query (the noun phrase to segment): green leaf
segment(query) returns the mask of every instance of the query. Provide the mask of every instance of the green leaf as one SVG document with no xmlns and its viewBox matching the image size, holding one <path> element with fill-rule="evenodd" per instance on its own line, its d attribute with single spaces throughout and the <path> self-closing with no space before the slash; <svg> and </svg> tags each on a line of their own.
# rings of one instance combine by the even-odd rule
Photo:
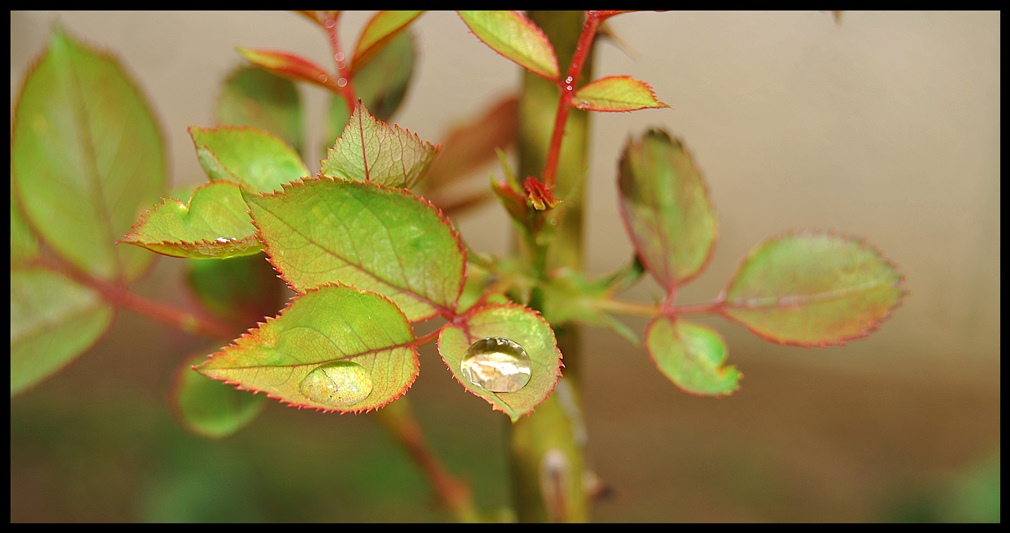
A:
<svg viewBox="0 0 1010 533">
<path fill-rule="evenodd" d="M 292 289 L 301 292 L 330 283 L 341 283 L 377 292 L 391 298 L 412 322 L 451 312 L 462 289 L 465 258 L 461 240 L 448 220 L 430 203 L 402 189 L 392 189 L 372 183 L 318 178 L 286 185 L 281 193 L 262 195 L 244 194 L 252 216 L 272 263 Z"/>
<path fill-rule="evenodd" d="M 144 273 L 155 257 L 133 247 L 115 246 L 115 241 L 128 230 L 143 206 L 153 205 L 164 192 L 167 176 L 167 165 L 158 124 L 146 100 L 115 58 L 79 44 L 58 28 L 54 32 L 48 49 L 25 80 L 14 108 L 11 147 L 11 167 L 24 216 L 58 254 L 78 268 L 98 278 L 134 280 Z"/>
<path fill-rule="evenodd" d="M 26 262 L 38 256 L 39 250 L 38 238 L 27 224 L 21 211 L 17 203 L 17 197 L 14 188 L 14 181 L 12 175 L 11 186 L 10 225 L 11 237 L 11 264 Z"/>
<path fill-rule="evenodd" d="M 263 247 L 255 236 L 255 229 L 247 212 L 247 207 L 242 197 L 240 185 L 227 181 L 214 181 L 195 188 L 188 205 L 174 199 L 167 199 L 144 214 L 132 232 L 123 237 L 122 242 L 136 245 L 167 256 L 193 258 L 224 258 L 256 254 Z"/>
<path fill-rule="evenodd" d="M 42 269 L 11 270 L 11 396 L 23 392 L 61 369 L 95 343 L 111 324 L 114 313 L 113 307 L 107 304 L 98 292 L 78 284 L 57 273 Z"/>
<path fill-rule="evenodd" d="M 342 134 L 329 151 L 321 166 L 321 174 L 328 177 L 343 178 L 358 181 L 370 181 L 383 185 L 401 188 L 411 188 L 421 177 L 437 154 L 438 148 L 397 125 L 392 128 L 371 116 L 360 100 Z"/>
<path fill-rule="evenodd" d="M 720 335 L 709 327 L 666 316 L 659 316 L 650 323 L 645 334 L 645 343 L 650 355 L 661 372 L 682 390 L 693 394 L 718 396 L 730 394 L 739 388 L 739 381 L 742 375 L 734 366 L 723 366 L 727 356 L 726 347 Z"/>
<path fill-rule="evenodd" d="M 514 304 L 486 306 L 464 317 L 463 321 L 455 321 L 446 325 L 439 334 L 438 348 L 446 365 L 465 389 L 489 402 L 494 410 L 503 411 L 514 422 L 531 411 L 548 396 L 554 388 L 561 373 L 561 354 L 557 347 L 554 334 L 549 324 L 533 310 Z M 473 383 L 462 374 L 461 367 L 466 352 L 473 344 L 487 338 L 504 338 L 520 345 L 529 356 L 530 372 L 529 382 L 516 392 L 491 392 Z"/>
<path fill-rule="evenodd" d="M 331 90 L 338 90 L 337 80 L 320 66 L 300 56 L 285 52 L 237 47 L 239 54 L 256 66 L 260 67 L 280 76 L 297 81 L 304 81 Z"/>
<path fill-rule="evenodd" d="M 245 66 L 237 69 L 228 77 L 217 101 L 215 112 L 216 121 L 219 125 L 248 126 L 275 134 L 300 153 L 304 146 L 304 129 L 301 100 L 296 86 L 292 81 L 256 67 Z"/>
<path fill-rule="evenodd" d="M 653 89 L 647 83 L 625 76 L 610 76 L 595 80 L 576 90 L 571 101 L 571 105 L 579 109 L 606 112 L 625 112 L 648 108 L 666 108 L 670 106 L 656 99 Z"/>
<path fill-rule="evenodd" d="M 459 15 L 474 35 L 498 53 L 530 71 L 551 81 L 557 82 L 560 77 L 557 59 L 552 45 L 542 30 L 524 15 L 516 11 L 458 11 Z"/>
<path fill-rule="evenodd" d="M 413 71 L 416 52 L 412 34 L 409 30 L 399 33 L 368 62 L 354 73 L 352 82 L 356 97 L 361 100 L 378 120 L 389 121 L 400 106 L 406 93 Z M 330 99 L 327 124 L 329 133 L 325 148 L 329 149 L 348 123 L 351 111 L 344 98 L 335 94 Z"/>
<path fill-rule="evenodd" d="M 899 287 L 902 277 L 891 263 L 863 241 L 829 233 L 808 232 L 789 234 L 769 239 L 751 251 L 726 289 L 724 315 L 742 324 L 759 336 L 777 343 L 810 346 L 840 345 L 849 340 L 863 337 L 878 327 L 899 303 L 905 291 Z"/>
<path fill-rule="evenodd" d="M 225 127 L 209 128 L 189 127 L 189 132 L 197 149 L 198 159 L 211 180 L 235 181 L 257 192 L 267 192 L 279 189 L 281 185 L 311 175 L 298 153 L 279 138 L 269 133 L 246 127 Z"/>
<path fill-rule="evenodd" d="M 346 286 L 325 286 L 295 297 L 285 310 L 215 354 L 196 369 L 204 375 L 238 385 L 238 389 L 259 391 L 293 406 L 343 412 L 362 412 L 379 408 L 400 397 L 415 380 L 419 367 L 417 350 L 409 323 L 393 303 L 380 295 Z"/>
<path fill-rule="evenodd" d="M 177 370 L 173 398 L 175 410 L 184 427 L 196 434 L 205 437 L 219 439 L 233 435 L 256 419 L 266 406 L 266 396 L 253 394 L 230 387 L 220 382 L 208 378 L 193 370 L 194 366 L 206 361 L 206 356 L 200 355 L 187 359 Z"/>
<path fill-rule="evenodd" d="M 707 262 L 716 239 L 716 221 L 702 176 L 692 157 L 679 139 L 671 139 L 666 132 L 651 129 L 639 140 L 629 140 L 619 163 L 618 182 L 623 218 L 634 245 L 646 268 L 668 292 L 697 275 Z"/>
<path fill-rule="evenodd" d="M 636 346 L 639 342 L 635 333 L 626 325 L 598 308 L 596 302 L 607 299 L 612 291 L 608 279 L 601 282 L 594 282 L 587 279 L 579 271 L 564 268 L 556 270 L 542 287 L 543 301 L 543 317 L 556 327 L 566 323 L 577 322 L 610 329 Z"/>
<path fill-rule="evenodd" d="M 405 29 L 421 15 L 422 11 L 395 10 L 397 11 L 380 11 L 371 18 L 364 28 L 355 48 L 352 64 L 352 75 L 366 65 L 369 60 L 376 56 L 378 52 Z"/>
<path fill-rule="evenodd" d="M 282 305 L 282 293 L 283 285 L 264 254 L 258 254 L 226 259 L 195 259 L 187 262 L 186 281 L 196 297 L 204 307 L 212 313 L 241 326 L 247 327 L 255 324 L 265 316 L 273 316 Z"/>
</svg>

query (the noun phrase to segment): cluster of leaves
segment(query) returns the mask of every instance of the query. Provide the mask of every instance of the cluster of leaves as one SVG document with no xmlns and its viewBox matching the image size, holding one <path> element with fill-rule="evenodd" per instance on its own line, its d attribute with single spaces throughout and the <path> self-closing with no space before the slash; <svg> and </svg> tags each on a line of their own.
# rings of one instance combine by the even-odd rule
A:
<svg viewBox="0 0 1010 533">
<path fill-rule="evenodd" d="M 725 363 L 727 348 L 716 330 L 682 318 L 689 313 L 717 313 L 774 342 L 807 346 L 841 344 L 877 328 L 901 299 L 900 277 L 890 263 L 861 241 L 824 232 L 786 233 L 756 246 L 715 301 L 699 306 L 676 306 L 678 289 L 703 272 L 716 240 L 716 220 L 701 173 L 683 143 L 660 130 L 649 131 L 625 145 L 617 176 L 621 213 L 637 255 L 632 267 L 596 282 L 575 271 L 538 272 L 514 258 L 489 258 L 468 250 L 446 214 L 421 193 L 453 181 L 432 177 L 443 148 L 386 121 L 403 99 L 413 66 L 413 42 L 407 29 L 421 12 L 380 12 L 367 23 L 347 67 L 338 52 L 335 74 L 291 53 L 245 49 L 239 51 L 259 69 L 241 68 L 227 82 L 217 112 L 221 126 L 188 130 L 209 181 L 195 188 L 186 200 L 165 197 L 165 162 L 157 125 L 146 103 L 115 61 L 55 31 L 49 50 L 27 78 L 16 106 L 12 136 L 12 396 L 47 377 L 85 349 L 107 329 L 128 285 L 143 274 L 153 257 L 138 248 L 192 260 L 189 281 L 209 311 L 244 323 L 276 312 L 277 292 L 268 288 L 275 271 L 294 293 L 284 309 L 201 362 L 180 381 L 179 407 L 200 432 L 227 435 L 255 416 L 263 399 L 228 389 L 200 374 L 298 406 L 342 413 L 378 409 L 404 394 L 419 373 L 418 346 L 436 339 L 442 359 L 460 385 L 517 421 L 552 392 L 563 367 L 552 328 L 573 321 L 614 328 L 637 344 L 639 338 L 611 315 L 645 310 L 653 317 L 641 340 L 661 372 L 685 391 L 712 396 L 736 390 L 741 373 Z M 563 78 L 551 43 L 533 22 L 517 12 L 460 12 L 461 19 L 479 39 L 501 55 L 560 86 L 563 107 L 607 112 L 666 107 L 645 83 L 626 76 L 607 76 L 574 88 L 579 58 Z M 532 366 L 530 383 L 516 392 L 489 392 L 462 377 L 459 363 L 472 343 L 488 337 L 508 338 L 525 348 Z M 506 180 L 491 183 L 518 230 L 539 244 L 553 237 L 540 214 L 565 205 L 553 196 L 549 173 L 520 181 L 505 168 Z M 314 173 L 304 163 L 300 104 L 291 79 L 333 90 L 329 124 L 339 134 Z M 614 299 L 647 271 L 664 290 L 664 300 L 653 307 Z M 335 39 L 336 12 L 305 12 Z M 586 35 L 589 43 L 600 23 L 621 12 L 589 12 Z M 222 292 L 221 287 L 237 275 L 251 283 Z M 441 321 L 431 334 L 417 335 L 414 330 L 433 321 Z M 479 147 L 472 144 L 455 155 L 463 161 Z M 535 289 L 544 299 L 531 309 L 528 295 Z M 138 206 L 155 206 L 136 220 Z M 486 142 L 506 144 L 494 134 Z"/>
</svg>

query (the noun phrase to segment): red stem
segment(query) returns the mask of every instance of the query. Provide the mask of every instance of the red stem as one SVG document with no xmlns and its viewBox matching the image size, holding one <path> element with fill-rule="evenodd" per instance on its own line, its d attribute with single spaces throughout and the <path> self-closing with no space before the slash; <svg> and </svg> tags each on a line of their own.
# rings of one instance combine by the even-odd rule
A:
<svg viewBox="0 0 1010 533">
<path fill-rule="evenodd" d="M 338 35 L 338 22 L 340 13 L 336 12 L 332 17 L 328 18 L 323 21 L 323 26 L 327 33 L 337 70 L 337 89 L 339 94 L 344 98 L 349 110 L 353 110 L 356 105 L 356 97 L 355 92 L 351 83 L 351 78 L 345 55 L 342 51 Z"/>
<path fill-rule="evenodd" d="M 587 11 L 586 19 L 576 47 L 566 78 L 558 80 L 561 96 L 556 114 L 554 127 L 543 174 L 543 182 L 549 189 L 553 190 L 557 168 L 559 163 L 560 149 L 569 110 L 574 93 L 575 86 L 590 50 L 592 42 L 603 19 L 598 11 Z"/>
</svg>

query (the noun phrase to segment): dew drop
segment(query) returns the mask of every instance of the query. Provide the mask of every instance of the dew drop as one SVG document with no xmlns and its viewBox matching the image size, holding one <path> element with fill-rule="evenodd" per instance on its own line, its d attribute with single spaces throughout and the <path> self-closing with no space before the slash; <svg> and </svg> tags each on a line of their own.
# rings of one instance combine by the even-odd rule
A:
<svg viewBox="0 0 1010 533">
<path fill-rule="evenodd" d="M 573 78 L 572 76 L 568 76 L 565 80 L 566 85 L 567 84 L 571 84 L 573 82 Z"/>
<path fill-rule="evenodd" d="M 347 85 L 347 81 L 345 78 L 341 77 L 342 78 L 338 78 L 337 83 L 338 87 L 343 87 Z"/>
<path fill-rule="evenodd" d="M 340 62 L 344 61 L 345 57 L 343 52 L 339 52 L 335 54 L 335 61 Z"/>
<path fill-rule="evenodd" d="M 306 375 L 299 385 L 300 392 L 311 400 L 334 407 L 343 407 L 357 403 L 368 397 L 372 390 L 372 380 L 369 372 L 362 365 L 349 361 L 340 361 L 319 366 Z"/>
<path fill-rule="evenodd" d="M 531 360 L 523 347 L 510 339 L 493 337 L 476 341 L 465 353 L 460 366 L 460 372 L 470 383 L 491 392 L 515 392 L 521 389 L 529 382 L 531 375 Z"/>
</svg>

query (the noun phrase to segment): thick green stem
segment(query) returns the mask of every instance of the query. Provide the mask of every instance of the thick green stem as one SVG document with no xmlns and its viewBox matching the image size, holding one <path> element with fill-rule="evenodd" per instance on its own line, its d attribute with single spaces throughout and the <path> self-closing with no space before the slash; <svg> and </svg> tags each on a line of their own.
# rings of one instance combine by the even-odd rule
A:
<svg viewBox="0 0 1010 533">
<path fill-rule="evenodd" d="M 579 411 L 580 397 L 578 382 L 578 329 L 573 326 L 553 325 L 565 363 L 564 374 L 554 392 L 530 414 L 511 426 L 509 445 L 516 512 L 521 522 L 584 522 L 590 520 L 590 511 L 583 481 L 585 468 L 582 449 L 584 432 Z M 534 260 L 533 274 L 544 279 L 552 269 L 560 267 L 580 268 L 582 261 L 582 211 L 588 135 L 588 113 L 571 109 L 566 119 L 563 139 L 553 177 L 554 196 L 564 201 L 558 208 L 546 211 L 546 224 L 553 228 L 553 237 L 544 241 L 514 239 L 514 244 L 528 260 Z M 526 71 L 523 78 L 518 135 L 520 177 L 540 176 L 545 169 L 561 95 L 561 87 Z M 544 30 L 554 46 L 560 66 L 571 64 L 585 20 L 584 12 L 550 12 L 529 12 L 529 17 Z M 591 53 L 575 83 L 582 83 L 591 76 Z M 536 309 L 542 301 L 542 295 L 534 294 L 529 304 Z"/>
</svg>

